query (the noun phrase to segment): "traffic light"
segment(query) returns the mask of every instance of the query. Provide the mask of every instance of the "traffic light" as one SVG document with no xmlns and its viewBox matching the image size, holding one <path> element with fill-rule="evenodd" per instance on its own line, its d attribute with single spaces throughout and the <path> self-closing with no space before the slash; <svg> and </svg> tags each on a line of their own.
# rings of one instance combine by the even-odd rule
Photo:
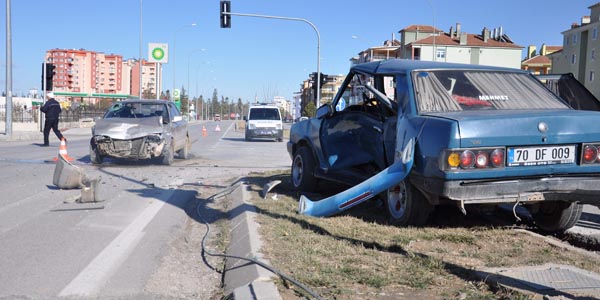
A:
<svg viewBox="0 0 600 300">
<path fill-rule="evenodd" d="M 44 87 L 44 82 L 45 80 L 45 85 L 46 91 L 51 91 L 53 88 L 53 79 L 54 71 L 55 67 L 53 63 L 46 63 L 45 66 L 46 67 L 45 74 L 45 78 L 44 75 L 44 64 L 42 64 L 42 77 L 41 88 L 43 91 Z"/>
<path fill-rule="evenodd" d="M 220 27 L 223 28 L 231 28 L 231 16 L 229 13 L 231 12 L 230 1 L 220 1 Z"/>
</svg>

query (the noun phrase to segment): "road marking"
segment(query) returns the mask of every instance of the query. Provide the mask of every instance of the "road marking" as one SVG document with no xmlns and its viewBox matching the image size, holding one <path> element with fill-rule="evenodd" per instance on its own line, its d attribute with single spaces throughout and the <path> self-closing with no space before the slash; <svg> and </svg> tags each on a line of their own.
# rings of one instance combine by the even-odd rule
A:
<svg viewBox="0 0 600 300">
<path fill-rule="evenodd" d="M 166 201 L 155 200 L 130 224 L 101 252 L 92 260 L 88 266 L 75 277 L 59 294 L 60 297 L 75 296 L 89 296 L 95 294 L 107 281 L 120 265 L 128 256 L 142 238 L 144 234 L 143 229 L 154 217 L 160 210 Z"/>
<path fill-rule="evenodd" d="M 225 137 L 232 128 L 234 124 L 235 123 L 231 123 L 228 127 L 226 131 L 223 133 L 219 139 L 211 148 L 214 149 L 219 145 L 223 138 L 224 137 Z"/>
</svg>

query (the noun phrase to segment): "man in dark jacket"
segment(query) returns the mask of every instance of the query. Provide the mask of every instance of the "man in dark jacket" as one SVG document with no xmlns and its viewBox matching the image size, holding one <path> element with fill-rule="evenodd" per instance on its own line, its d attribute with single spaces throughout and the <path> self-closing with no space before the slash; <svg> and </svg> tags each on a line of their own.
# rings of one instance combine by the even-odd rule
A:
<svg viewBox="0 0 600 300">
<path fill-rule="evenodd" d="M 49 99 L 46 102 L 42 107 L 41 110 L 45 115 L 45 121 L 43 133 L 44 135 L 44 147 L 49 146 L 49 137 L 50 129 L 52 129 L 56 135 L 59 140 L 63 140 L 63 136 L 58 128 L 59 116 L 62 110 L 60 104 L 54 98 L 54 94 L 50 91 L 47 95 Z"/>
</svg>

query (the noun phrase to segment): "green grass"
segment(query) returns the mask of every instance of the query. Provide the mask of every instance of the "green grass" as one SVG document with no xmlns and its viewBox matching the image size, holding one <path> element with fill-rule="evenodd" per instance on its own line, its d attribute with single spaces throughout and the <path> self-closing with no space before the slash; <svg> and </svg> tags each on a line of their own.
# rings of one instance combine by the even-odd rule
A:
<svg viewBox="0 0 600 300">
<path fill-rule="evenodd" d="M 274 266 L 320 293 L 326 299 L 358 299 L 356 295 L 366 295 L 362 299 L 395 299 L 388 296 L 400 293 L 419 295 L 419 299 L 451 299 L 455 298 L 474 299 L 530 299 L 525 295 L 489 287 L 473 277 L 471 270 L 475 268 L 507 266 L 536 265 L 547 263 L 567 263 L 596 272 L 600 271 L 600 264 L 586 257 L 553 247 L 528 235 L 505 229 L 485 225 L 449 226 L 401 227 L 388 225 L 383 211 L 375 202 L 362 204 L 344 214 L 326 218 L 315 218 L 297 214 L 297 193 L 291 189 L 287 173 L 272 172 L 267 174 L 255 174 L 251 178 L 253 198 L 252 202 L 258 209 L 261 235 L 264 241 L 263 252 Z M 277 200 L 263 199 L 257 195 L 263 184 L 275 178 L 283 181 L 270 192 L 278 194 Z M 281 290 L 289 288 L 299 293 L 293 286 L 280 285 Z"/>
</svg>

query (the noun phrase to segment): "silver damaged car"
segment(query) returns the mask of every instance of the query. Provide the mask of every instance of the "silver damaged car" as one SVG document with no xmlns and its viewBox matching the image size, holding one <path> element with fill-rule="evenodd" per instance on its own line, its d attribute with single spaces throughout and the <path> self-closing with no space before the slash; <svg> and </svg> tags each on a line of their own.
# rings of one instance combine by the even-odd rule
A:
<svg viewBox="0 0 600 300">
<path fill-rule="evenodd" d="M 190 141 L 187 123 L 183 118 L 173 102 L 158 100 L 142 100 L 136 99 L 117 102 L 111 106 L 102 118 L 96 121 L 92 131 L 92 137 L 90 143 L 90 159 L 93 164 L 101 164 L 106 157 L 122 159 L 140 160 L 158 158 L 162 164 L 169 165 L 173 163 L 175 152 L 181 159 L 187 159 L 190 147 Z"/>
</svg>

